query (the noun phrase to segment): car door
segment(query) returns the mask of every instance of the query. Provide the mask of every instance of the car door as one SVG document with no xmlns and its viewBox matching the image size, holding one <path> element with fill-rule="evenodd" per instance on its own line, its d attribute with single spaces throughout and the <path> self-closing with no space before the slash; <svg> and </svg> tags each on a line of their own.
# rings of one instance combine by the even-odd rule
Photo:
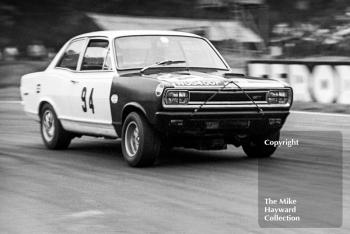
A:
<svg viewBox="0 0 350 234">
<path fill-rule="evenodd" d="M 62 122 L 68 119 L 74 118 L 74 114 L 69 103 L 70 97 L 69 92 L 71 85 L 71 81 L 74 77 L 78 68 L 78 63 L 81 57 L 87 42 L 87 38 L 80 38 L 72 41 L 66 46 L 62 55 L 53 69 L 48 69 L 45 76 L 45 82 L 42 83 L 43 89 L 42 87 L 43 96 L 49 96 L 54 106 L 55 110 Z"/>
<path fill-rule="evenodd" d="M 110 104 L 110 95 L 113 79 L 116 73 L 111 58 L 110 42 L 105 38 L 90 38 L 88 42 L 84 53 L 80 61 L 80 64 L 74 77 L 71 81 L 70 101 L 69 101 L 74 117 L 73 121 L 77 122 L 75 131 L 91 135 L 116 137 L 116 133 L 112 124 L 112 118 Z"/>
</svg>

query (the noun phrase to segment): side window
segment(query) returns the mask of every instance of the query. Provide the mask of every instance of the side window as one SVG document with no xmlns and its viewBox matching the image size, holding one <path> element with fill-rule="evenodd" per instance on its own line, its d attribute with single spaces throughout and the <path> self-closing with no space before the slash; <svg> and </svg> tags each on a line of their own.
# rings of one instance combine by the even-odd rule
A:
<svg viewBox="0 0 350 234">
<path fill-rule="evenodd" d="M 105 65 L 106 67 L 107 61 L 105 62 L 109 50 L 108 49 L 109 42 L 105 40 L 98 39 L 94 39 L 89 41 L 89 43 L 83 58 L 81 69 L 82 70 L 106 70 Z"/>
<path fill-rule="evenodd" d="M 76 70 L 80 54 L 82 53 L 83 48 L 85 41 L 85 39 L 81 39 L 73 42 L 69 45 L 60 61 L 57 66 L 58 67 L 67 68 L 72 70 Z"/>
</svg>

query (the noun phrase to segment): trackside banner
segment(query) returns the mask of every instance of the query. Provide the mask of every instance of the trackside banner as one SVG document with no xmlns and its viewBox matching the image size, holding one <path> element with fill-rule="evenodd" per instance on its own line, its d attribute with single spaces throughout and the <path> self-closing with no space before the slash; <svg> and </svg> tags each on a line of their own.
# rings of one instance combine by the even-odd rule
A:
<svg viewBox="0 0 350 234">
<path fill-rule="evenodd" d="M 314 101 L 320 103 L 329 103 L 350 104 L 350 62 L 321 62 L 290 60 L 255 60 L 247 62 L 247 74 L 256 77 L 263 77 L 280 80 L 288 83 L 294 88 L 294 101 Z"/>
</svg>

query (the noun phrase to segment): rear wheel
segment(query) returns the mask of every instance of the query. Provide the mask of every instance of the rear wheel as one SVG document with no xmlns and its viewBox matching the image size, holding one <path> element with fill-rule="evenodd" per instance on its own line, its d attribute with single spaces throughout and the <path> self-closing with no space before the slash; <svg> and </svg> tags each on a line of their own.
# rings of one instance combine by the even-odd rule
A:
<svg viewBox="0 0 350 234">
<path fill-rule="evenodd" d="M 41 135 L 44 143 L 47 148 L 52 149 L 66 149 L 69 145 L 72 139 L 72 135 L 68 132 L 64 130 L 54 110 L 51 105 L 45 103 L 41 110 L 40 115 L 40 125 Z"/>
<path fill-rule="evenodd" d="M 273 141 L 278 141 L 280 137 L 280 133 L 279 131 L 274 133 L 267 136 L 261 136 L 252 138 L 250 141 L 242 145 L 244 151 L 248 157 L 257 158 L 265 158 L 270 157 L 276 150 L 278 148 L 272 145 L 266 145 L 265 142 L 266 140 Z"/>
<path fill-rule="evenodd" d="M 130 166 L 136 167 L 140 167 L 149 166 L 153 165 L 159 154 L 161 146 L 160 139 L 152 128 L 149 124 L 145 117 L 135 112 L 131 112 L 126 118 L 123 124 L 122 133 L 122 149 L 123 155 L 125 159 Z"/>
</svg>

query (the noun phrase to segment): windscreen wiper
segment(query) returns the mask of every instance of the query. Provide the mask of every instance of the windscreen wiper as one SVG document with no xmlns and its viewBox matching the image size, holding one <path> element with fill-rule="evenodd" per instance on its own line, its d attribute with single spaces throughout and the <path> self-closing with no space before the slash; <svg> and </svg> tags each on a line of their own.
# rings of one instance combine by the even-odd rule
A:
<svg viewBox="0 0 350 234">
<path fill-rule="evenodd" d="M 224 77 L 226 78 L 239 77 L 246 77 L 246 75 L 242 73 L 227 72 L 229 73 L 224 73 Z"/>
<path fill-rule="evenodd" d="M 164 61 L 158 62 L 151 65 L 145 67 L 140 70 L 141 75 L 142 74 L 147 70 L 154 67 L 158 66 L 167 65 L 179 64 L 186 63 L 186 61 L 180 60 L 166 60 Z"/>
</svg>

